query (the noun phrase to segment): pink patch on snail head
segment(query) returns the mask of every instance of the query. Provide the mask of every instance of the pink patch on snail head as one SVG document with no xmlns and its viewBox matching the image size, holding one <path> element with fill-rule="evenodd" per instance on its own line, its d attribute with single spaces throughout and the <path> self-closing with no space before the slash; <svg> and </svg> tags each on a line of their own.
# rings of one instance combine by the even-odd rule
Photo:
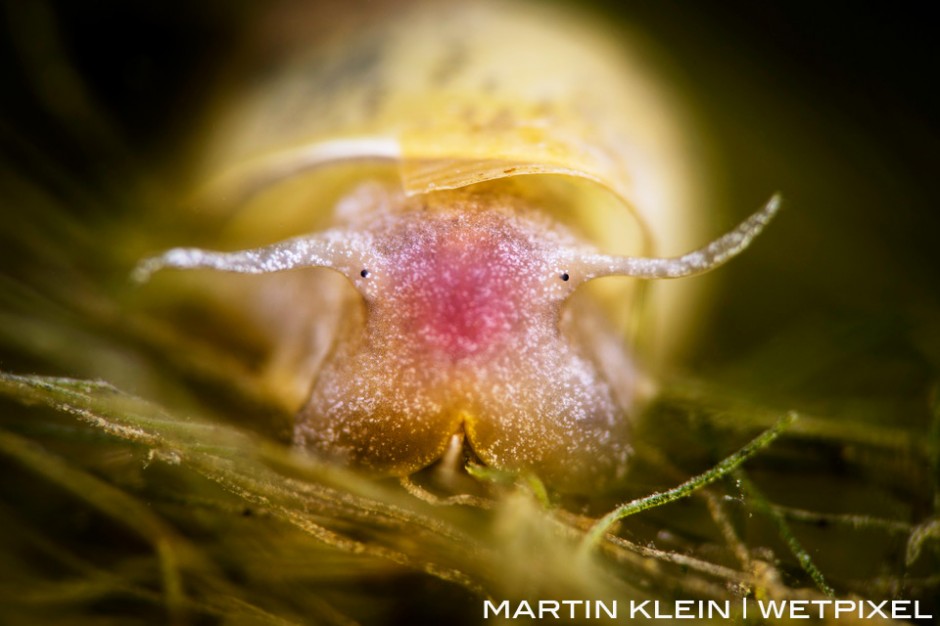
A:
<svg viewBox="0 0 940 626">
<path fill-rule="evenodd" d="M 295 440 L 317 453 L 392 473 L 409 473 L 440 457 L 453 434 L 463 430 L 472 449 L 483 461 L 502 468 L 532 468 L 544 476 L 574 487 L 587 476 L 618 476 L 629 453 L 629 427 L 604 375 L 592 361 L 559 327 L 563 305 L 575 282 L 563 279 L 564 250 L 572 251 L 577 243 L 571 236 L 511 204 L 502 205 L 500 196 L 479 203 L 451 193 L 429 208 L 407 203 L 362 225 L 373 245 L 364 255 L 365 277 L 356 269 L 354 282 L 366 298 L 362 331 L 340 342 L 314 384 L 309 402 L 298 417 Z"/>
<path fill-rule="evenodd" d="M 561 225 L 536 216 L 536 209 L 504 195 L 453 191 L 414 200 L 395 193 L 374 194 L 373 210 L 359 213 L 343 227 L 254 249 L 223 253 L 180 247 L 142 262 L 135 274 L 142 280 L 163 267 L 207 268 L 248 273 L 268 273 L 304 267 L 329 267 L 350 279 L 362 297 L 344 312 L 349 323 L 334 337 L 295 425 L 295 442 L 322 456 L 363 465 L 382 473 L 410 474 L 440 458 L 453 434 L 462 430 L 474 452 L 485 462 L 499 468 L 533 470 L 561 489 L 578 490 L 590 482 L 621 477 L 631 454 L 629 412 L 635 403 L 636 369 L 619 336 L 595 310 L 563 308 L 576 285 L 600 276 L 621 275 L 645 278 L 670 278 L 697 274 L 717 267 L 745 249 L 780 208 L 778 196 L 731 231 L 702 248 L 674 258 L 606 256 L 580 242 Z"/>
<path fill-rule="evenodd" d="M 393 283 L 382 311 L 395 318 L 407 351 L 414 351 L 433 361 L 455 362 L 492 354 L 512 343 L 513 336 L 525 332 L 525 309 L 522 305 L 528 292 L 535 286 L 530 274 L 535 271 L 532 246 L 500 216 L 486 213 L 457 216 L 440 216 L 416 222 L 408 219 L 393 236 L 395 241 L 387 262 Z"/>
</svg>

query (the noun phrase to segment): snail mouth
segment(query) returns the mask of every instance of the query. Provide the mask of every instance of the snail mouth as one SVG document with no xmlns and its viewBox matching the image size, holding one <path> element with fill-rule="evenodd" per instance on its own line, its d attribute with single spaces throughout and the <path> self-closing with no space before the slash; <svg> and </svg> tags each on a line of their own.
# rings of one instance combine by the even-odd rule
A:
<svg viewBox="0 0 940 626">
<path fill-rule="evenodd" d="M 437 460 L 415 474 L 431 478 L 432 483 L 440 487 L 459 492 L 473 492 L 480 486 L 468 476 L 468 465 L 482 466 L 486 464 L 472 447 L 466 428 L 467 424 L 473 422 L 474 418 L 469 412 L 462 410 L 457 413 L 457 423 L 446 443 L 442 452 Z"/>
<path fill-rule="evenodd" d="M 461 412 L 460 419 L 456 429 L 452 434 L 439 461 L 436 465 L 437 471 L 447 476 L 456 476 L 462 474 L 468 463 L 479 462 L 479 458 L 471 447 L 465 431 L 465 420 L 469 417 L 465 412 Z"/>
</svg>

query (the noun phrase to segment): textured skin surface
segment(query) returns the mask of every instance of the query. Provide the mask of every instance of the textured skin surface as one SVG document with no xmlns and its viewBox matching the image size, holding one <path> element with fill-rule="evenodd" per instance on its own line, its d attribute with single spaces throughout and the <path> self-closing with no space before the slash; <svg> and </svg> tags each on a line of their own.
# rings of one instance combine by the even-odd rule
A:
<svg viewBox="0 0 940 626">
<path fill-rule="evenodd" d="M 646 49 L 624 49 L 622 33 L 605 33 L 598 24 L 542 3 L 476 2 L 424 3 L 415 11 L 403 11 L 355 33 L 303 51 L 228 115 L 206 160 L 207 179 L 220 175 L 248 193 L 337 160 L 394 159 L 402 190 L 417 197 L 372 224 L 349 222 L 352 231 L 372 237 L 358 245 L 362 266 L 347 265 L 349 258 L 327 258 L 323 264 L 343 272 L 364 296 L 362 311 L 344 311 L 345 319 L 362 319 L 361 328 L 333 336 L 331 352 L 315 363 L 310 397 L 297 419 L 294 440 L 319 454 L 402 475 L 439 459 L 452 434 L 463 429 L 476 454 L 496 467 L 530 469 L 557 484 L 590 491 L 595 477 L 616 478 L 629 453 L 628 413 L 634 409 L 635 369 L 624 329 L 633 318 L 634 285 L 625 280 L 574 313 L 564 302 L 579 281 L 562 282 L 561 238 L 569 251 L 576 244 L 536 212 L 574 225 L 602 250 L 615 255 L 683 251 L 697 233 L 700 165 L 689 158 L 685 125 L 674 100 L 645 65 Z M 651 306 L 664 333 L 646 324 L 643 332 L 663 355 L 682 342 L 685 291 Z M 514 183 L 542 196 L 522 213 L 513 201 L 474 201 L 470 189 L 483 182 L 522 178 Z M 334 206 L 318 194 L 270 194 L 279 202 L 259 203 L 259 228 L 266 228 L 297 197 L 303 221 L 314 211 L 329 213 Z M 265 317 L 283 319 L 297 313 L 265 310 Z M 274 263 L 280 266 L 297 251 L 289 247 Z M 243 198 L 222 184 L 221 198 Z M 316 316 L 318 293 L 305 310 Z"/>
<path fill-rule="evenodd" d="M 393 188 L 374 187 L 354 202 L 345 227 L 283 241 L 261 248 L 226 253 L 179 247 L 141 263 L 136 274 L 143 279 L 162 267 L 202 268 L 249 273 L 268 273 L 308 267 L 328 267 L 346 276 L 361 294 L 361 301 L 346 300 L 345 319 L 360 321 L 336 338 L 332 352 L 323 360 L 309 398 L 295 425 L 295 441 L 322 456 L 362 465 L 384 473 L 410 474 L 440 457 L 452 436 L 462 431 L 479 458 L 499 468 L 534 470 L 560 488 L 571 489 L 621 476 L 630 452 L 628 419 L 637 395 L 636 368 L 620 339 L 591 307 L 574 310 L 566 305 L 578 285 L 601 276 L 622 275 L 646 278 L 675 278 L 710 271 L 744 250 L 780 209 L 779 195 L 731 231 L 697 250 L 675 258 L 622 257 L 601 254 L 515 196 L 492 190 L 451 190 L 409 198 Z"/>
<path fill-rule="evenodd" d="M 167 266 L 260 274 L 314 266 L 340 271 L 363 297 L 313 271 L 283 298 L 254 298 L 245 308 L 259 310 L 275 336 L 277 380 L 287 380 L 291 407 L 305 403 L 296 420 L 294 440 L 317 454 L 395 474 L 406 474 L 438 460 L 454 433 L 463 431 L 478 457 L 499 468 L 532 470 L 564 489 L 592 490 L 596 480 L 622 476 L 629 453 L 629 415 L 636 410 L 639 383 L 631 347 L 642 324 L 644 364 L 655 362 L 681 344 L 691 315 L 690 291 L 660 287 L 641 298 L 635 281 L 600 281 L 567 300 L 579 284 L 603 275 L 672 278 L 708 271 L 744 249 L 776 211 L 776 201 L 732 233 L 680 258 L 692 245 L 704 210 L 683 122 L 670 95 L 647 71 L 642 47 L 627 51 L 594 24 L 540 4 L 470 2 L 431 4 L 313 47 L 264 80 L 220 128 L 219 141 L 207 159 L 207 169 L 220 177 L 212 197 L 221 208 L 238 205 L 243 232 L 266 232 L 290 215 L 296 223 L 278 238 L 316 231 L 274 244 L 262 236 L 233 253 L 178 248 L 140 265 L 139 279 Z M 355 182 L 383 190 L 346 195 Z M 589 248 L 561 226 L 563 222 L 593 243 Z"/>
<path fill-rule="evenodd" d="M 526 241 L 500 220 L 487 216 L 466 216 L 454 215 L 425 224 L 406 223 L 392 245 L 388 260 L 397 281 L 389 301 L 387 314 L 400 318 L 403 332 L 411 336 L 411 349 L 431 363 L 454 364 L 487 355 L 491 351 L 510 342 L 512 335 L 523 333 L 527 316 L 522 308 L 523 294 L 533 288 L 531 250 Z M 416 231 L 413 239 L 408 239 L 407 231 Z"/>
<path fill-rule="evenodd" d="M 435 205 L 407 206 L 365 227 L 375 245 L 364 257 L 362 270 L 348 273 L 365 298 L 365 321 L 360 333 L 341 343 L 320 374 L 294 431 L 297 442 L 323 455 L 353 462 L 381 472 L 410 473 L 440 457 L 452 435 L 463 428 L 473 449 L 483 460 L 498 467 L 532 469 L 556 483 L 575 483 L 587 476 L 617 476 L 629 455 L 626 408 L 618 405 L 602 370 L 559 328 L 565 302 L 576 282 L 563 280 L 565 255 L 560 252 L 577 245 L 572 238 L 544 224 L 488 197 L 484 203 L 449 193 L 446 201 Z"/>
</svg>

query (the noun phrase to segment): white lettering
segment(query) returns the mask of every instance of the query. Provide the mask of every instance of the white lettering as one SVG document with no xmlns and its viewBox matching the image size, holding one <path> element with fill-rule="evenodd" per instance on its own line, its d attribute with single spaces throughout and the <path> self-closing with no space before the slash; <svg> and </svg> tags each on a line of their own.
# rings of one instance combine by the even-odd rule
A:
<svg viewBox="0 0 940 626">
<path fill-rule="evenodd" d="M 672 619 L 675 617 L 672 615 L 667 613 L 665 614 L 660 613 L 660 601 L 656 600 L 657 601 L 653 601 L 654 607 L 654 619 Z"/>
<path fill-rule="evenodd" d="M 848 613 L 853 612 L 856 604 L 854 601 L 848 600 L 837 600 L 835 602 L 834 615 L 837 620 L 842 613 Z"/>
<path fill-rule="evenodd" d="M 756 603 L 763 620 L 802 619 L 839 620 L 851 615 L 866 620 L 878 618 L 907 620 L 911 619 L 926 620 L 933 619 L 933 614 L 922 613 L 920 601 L 906 600 L 888 600 L 877 602 L 870 600 L 796 599 L 782 600 L 754 600 L 742 599 L 742 617 L 747 618 L 748 604 Z M 545 600 L 531 601 L 521 600 L 515 606 L 508 600 L 499 601 L 483 600 L 483 618 L 519 619 L 519 618 L 564 620 L 618 618 L 618 604 L 616 600 Z M 731 601 L 677 599 L 671 603 L 657 600 L 629 601 L 629 619 L 645 618 L 649 620 L 727 619 L 731 618 Z"/>
<path fill-rule="evenodd" d="M 517 619 L 521 616 L 536 618 L 536 615 L 532 608 L 527 601 L 524 600 L 519 603 L 515 612 L 512 617 L 513 619 Z"/>
<path fill-rule="evenodd" d="M 911 601 L 899 600 L 891 602 L 891 617 L 894 619 L 910 619 L 911 617 L 910 613 L 904 611 L 903 608 L 909 605 Z"/>
<path fill-rule="evenodd" d="M 648 600 L 637 604 L 633 601 L 630 602 L 630 615 L 631 619 L 637 618 L 636 617 L 639 612 L 644 617 L 648 619 L 652 619 L 652 616 L 646 612 L 645 607 L 649 602 Z"/>
<path fill-rule="evenodd" d="M 758 605 L 764 619 L 768 619 L 772 616 L 780 620 L 784 615 L 786 611 L 786 601 L 779 602 L 772 600 L 767 601 L 766 603 L 762 600 L 758 600 Z"/>
<path fill-rule="evenodd" d="M 498 607 L 494 606 L 490 600 L 484 600 L 484 619 L 489 619 L 491 610 L 495 616 L 500 616 L 505 610 L 505 617 L 510 618 L 509 605 L 508 600 L 505 600 L 500 603 Z"/>
<path fill-rule="evenodd" d="M 731 611 L 730 601 L 719 602 L 714 600 L 708 600 L 708 610 L 707 614 L 710 619 L 715 617 L 716 615 L 725 619 L 730 619 L 730 609 Z M 702 617 L 701 612 L 699 617 Z"/>
<path fill-rule="evenodd" d="M 584 602 L 580 600 L 564 600 L 561 602 L 569 607 L 569 617 L 573 619 L 578 616 L 574 608 Z M 590 617 L 588 614 L 584 617 Z"/>
<path fill-rule="evenodd" d="M 545 614 L 549 613 L 553 615 L 555 619 L 560 619 L 558 612 L 560 607 L 559 601 L 549 600 L 539 600 L 539 619 L 543 619 Z"/>
<path fill-rule="evenodd" d="M 595 616 L 600 618 L 600 611 L 602 608 L 609 618 L 617 618 L 617 601 L 615 600 L 612 601 L 612 605 L 609 609 L 603 601 L 597 600 L 595 603 Z"/>
<path fill-rule="evenodd" d="M 806 600 L 790 600 L 790 608 L 789 615 L 791 619 L 809 619 L 809 615 L 806 612 L 808 601 Z"/>
<path fill-rule="evenodd" d="M 677 600 L 674 604 L 674 617 L 677 619 L 692 619 L 696 617 L 692 610 L 695 603 L 693 600 Z M 700 611 L 701 613 L 701 606 Z"/>
<path fill-rule="evenodd" d="M 869 606 L 872 607 L 872 611 L 865 617 L 870 620 L 877 612 L 877 615 L 885 619 L 889 616 L 883 612 L 882 609 L 889 601 L 883 601 L 877 605 L 871 601 L 866 601 Z"/>
<path fill-rule="evenodd" d="M 816 605 L 819 609 L 818 613 L 818 617 L 822 620 L 825 616 L 825 607 L 832 604 L 832 600 L 813 600 L 809 603 Z"/>
</svg>

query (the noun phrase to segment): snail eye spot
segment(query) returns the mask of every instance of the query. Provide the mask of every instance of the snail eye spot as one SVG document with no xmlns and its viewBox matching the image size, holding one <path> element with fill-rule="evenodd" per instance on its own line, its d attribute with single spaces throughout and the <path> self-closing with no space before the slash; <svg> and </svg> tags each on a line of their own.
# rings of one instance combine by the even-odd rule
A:
<svg viewBox="0 0 940 626">
<path fill-rule="evenodd" d="M 370 274 L 370 272 L 366 269 L 362 269 L 360 272 L 360 276 L 363 278 L 367 278 Z"/>
<path fill-rule="evenodd" d="M 567 272 L 563 272 L 565 273 L 560 274 L 560 279 L 565 282 L 569 281 L 570 277 L 570 276 Z"/>
</svg>

